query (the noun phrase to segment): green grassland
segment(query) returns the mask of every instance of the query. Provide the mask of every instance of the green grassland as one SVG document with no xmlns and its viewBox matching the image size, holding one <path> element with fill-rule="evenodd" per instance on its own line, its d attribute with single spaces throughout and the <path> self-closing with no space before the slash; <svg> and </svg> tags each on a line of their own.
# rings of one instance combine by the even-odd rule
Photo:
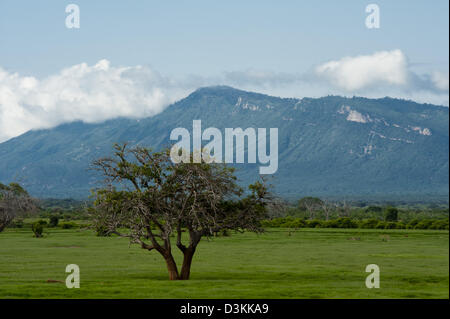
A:
<svg viewBox="0 0 450 319">
<path fill-rule="evenodd" d="M 449 298 L 449 231 L 332 229 L 301 229 L 295 232 L 284 229 L 268 229 L 266 233 L 258 235 L 252 233 L 234 234 L 228 237 L 216 237 L 210 240 L 202 240 L 194 257 L 190 281 L 169 281 L 164 261 L 157 252 L 149 252 L 129 243 L 127 239 L 116 237 L 96 237 L 91 230 L 47 228 L 44 238 L 33 238 L 30 229 L 8 229 L 0 234 L 0 298 Z M 48 283 L 49 279 L 65 282 L 65 266 L 72 263 L 80 266 L 81 289 L 67 289 L 64 283 Z M 365 284 L 367 264 L 376 264 L 380 267 L 381 289 L 366 289 Z M 182 257 L 176 252 L 178 261 Z"/>
</svg>

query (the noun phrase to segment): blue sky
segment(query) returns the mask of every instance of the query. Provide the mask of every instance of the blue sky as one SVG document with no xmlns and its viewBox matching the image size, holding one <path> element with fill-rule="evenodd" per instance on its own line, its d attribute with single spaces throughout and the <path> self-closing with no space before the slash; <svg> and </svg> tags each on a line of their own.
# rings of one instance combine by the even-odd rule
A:
<svg viewBox="0 0 450 319">
<path fill-rule="evenodd" d="M 426 65 L 430 68 L 448 68 L 449 45 L 448 22 L 448 1 L 334 1 L 260 1 L 95 1 L 89 0 L 67 1 L 55 0 L 39 1 L 1 0 L 0 5 L 0 33 L 1 39 L 0 62 L 3 68 L 25 74 L 41 76 L 53 73 L 64 67 L 82 62 L 93 63 L 101 59 L 107 59 L 118 65 L 148 65 L 169 75 L 197 74 L 204 75 L 213 75 L 219 72 L 252 68 L 288 72 L 302 72 L 314 65 L 331 59 L 383 50 L 401 49 L 413 64 Z M 367 29 L 364 23 L 366 15 L 365 6 L 371 2 L 379 4 L 381 22 L 380 29 Z M 67 29 L 65 25 L 65 6 L 70 3 L 79 4 L 81 29 Z"/>
<path fill-rule="evenodd" d="M 79 110 L 83 120 L 96 121 L 127 114 L 151 115 L 160 111 L 168 104 L 200 86 L 223 84 L 274 95 L 298 97 L 334 94 L 375 97 L 388 95 L 425 102 L 448 105 L 449 24 L 447 0 L 345 1 L 326 0 L 318 1 L 129 1 L 55 0 L 39 1 L 1 0 L 0 6 L 0 142 L 30 128 L 45 127 L 76 119 L 66 114 L 75 105 L 66 101 L 80 100 L 95 111 Z M 65 6 L 72 2 L 80 7 L 80 29 L 68 29 L 65 25 Z M 110 113 L 104 111 L 99 103 L 109 101 L 96 93 L 100 90 L 115 92 L 123 90 L 124 95 L 117 98 L 125 102 L 115 106 Z M 380 29 L 367 29 L 365 6 L 375 2 L 380 8 Z"/>
</svg>

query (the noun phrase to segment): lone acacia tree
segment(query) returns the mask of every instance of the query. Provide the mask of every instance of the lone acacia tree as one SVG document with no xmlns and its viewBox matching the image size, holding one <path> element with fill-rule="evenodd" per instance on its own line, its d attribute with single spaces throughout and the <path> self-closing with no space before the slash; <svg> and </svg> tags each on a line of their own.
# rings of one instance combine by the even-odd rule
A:
<svg viewBox="0 0 450 319">
<path fill-rule="evenodd" d="M 170 151 L 155 152 L 143 147 L 128 148 L 126 144 L 122 145 L 114 144 L 114 156 L 96 160 L 93 164 L 93 168 L 100 171 L 105 178 L 105 187 L 95 191 L 96 199 L 92 208 L 94 225 L 98 229 L 111 233 L 130 238 L 131 243 L 139 244 L 142 248 L 150 251 L 155 250 L 161 254 L 167 265 L 170 280 L 185 280 L 189 279 L 192 260 L 197 247 L 202 237 L 209 237 L 220 231 L 229 230 L 261 232 L 260 222 L 266 215 L 266 206 L 271 202 L 271 197 L 264 182 L 257 182 L 249 186 L 250 194 L 243 196 L 243 190 L 237 186 L 233 168 L 218 163 L 173 163 L 170 158 Z M 176 247 L 184 254 L 180 273 L 172 253 L 171 234 L 176 238 Z"/>
<path fill-rule="evenodd" d="M 37 208 L 37 204 L 36 200 L 29 196 L 26 190 L 16 183 L 11 183 L 7 185 L 0 183 L 0 232 L 2 232 L 13 220 L 16 217 L 27 212 L 34 212 Z"/>
</svg>

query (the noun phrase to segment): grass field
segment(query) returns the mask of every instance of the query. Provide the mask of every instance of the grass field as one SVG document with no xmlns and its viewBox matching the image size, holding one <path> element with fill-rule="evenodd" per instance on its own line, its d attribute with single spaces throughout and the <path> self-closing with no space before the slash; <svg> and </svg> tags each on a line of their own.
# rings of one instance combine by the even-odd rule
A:
<svg viewBox="0 0 450 319">
<path fill-rule="evenodd" d="M 50 229 L 44 238 L 33 238 L 30 230 L 20 229 L 8 229 L 0 235 L 0 298 L 449 298 L 449 231 L 326 229 L 302 229 L 289 235 L 287 230 L 273 229 L 262 235 L 248 233 L 216 238 L 210 241 L 202 240 L 195 256 L 189 281 L 168 281 L 164 260 L 157 252 L 148 252 L 134 245 L 130 247 L 127 239 L 115 237 L 96 237 L 91 231 Z M 64 283 L 47 283 L 48 279 L 66 281 L 65 266 L 73 263 L 79 265 L 81 277 L 81 289 L 67 289 Z M 376 264 L 380 267 L 381 289 L 366 289 L 365 284 L 367 264 Z"/>
</svg>

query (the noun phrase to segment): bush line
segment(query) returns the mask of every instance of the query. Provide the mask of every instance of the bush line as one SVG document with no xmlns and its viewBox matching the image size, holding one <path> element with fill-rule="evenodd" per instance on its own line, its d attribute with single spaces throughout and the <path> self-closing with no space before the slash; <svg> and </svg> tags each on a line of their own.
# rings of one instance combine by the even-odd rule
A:
<svg viewBox="0 0 450 319">
<path fill-rule="evenodd" d="M 400 221 L 384 221 L 376 219 L 367 219 L 357 220 L 346 217 L 336 218 L 338 219 L 322 220 L 315 219 L 307 220 L 302 218 L 288 217 L 280 217 L 262 221 L 260 226 L 271 228 L 350 228 L 373 229 L 420 229 L 443 230 L 449 230 L 449 219 L 428 219 L 422 220 L 414 219 L 407 223 Z"/>
</svg>

